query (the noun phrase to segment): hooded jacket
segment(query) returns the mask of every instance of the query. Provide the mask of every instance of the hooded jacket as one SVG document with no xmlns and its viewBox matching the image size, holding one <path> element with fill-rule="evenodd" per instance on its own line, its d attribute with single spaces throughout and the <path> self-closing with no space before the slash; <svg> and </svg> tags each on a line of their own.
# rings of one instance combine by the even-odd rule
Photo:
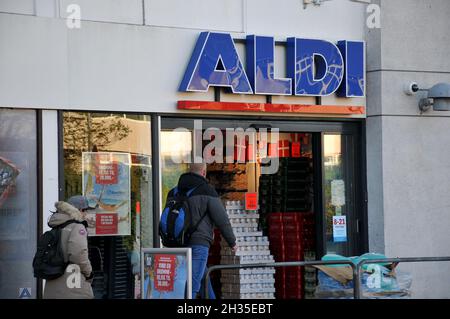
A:
<svg viewBox="0 0 450 319">
<path fill-rule="evenodd" d="M 44 299 L 91 299 L 94 297 L 90 282 L 85 279 L 91 276 L 92 270 L 91 264 L 88 257 L 88 252 L 87 231 L 84 225 L 76 223 L 72 223 L 61 229 L 61 245 L 65 261 L 69 263 L 68 268 L 62 277 L 52 280 L 47 280 L 45 284 L 44 293 Z M 77 208 L 63 201 L 55 202 L 56 212 L 50 218 L 48 225 L 53 228 L 70 220 L 83 221 L 81 213 Z M 82 275 L 76 278 L 71 272 L 69 272 L 71 265 L 77 265 Z"/>
<path fill-rule="evenodd" d="M 192 234 L 188 245 L 200 245 L 208 247 L 212 244 L 214 236 L 214 226 L 218 227 L 223 237 L 231 248 L 235 245 L 236 239 L 225 209 L 216 191 L 211 187 L 203 176 L 193 173 L 186 173 L 181 175 L 178 184 L 178 188 L 179 192 L 187 193 L 191 189 L 195 189 L 191 194 L 187 201 L 192 218 L 191 225 L 196 225 L 203 215 L 206 214 L 196 229 Z M 173 197 L 173 189 L 168 193 L 168 198 Z"/>
</svg>

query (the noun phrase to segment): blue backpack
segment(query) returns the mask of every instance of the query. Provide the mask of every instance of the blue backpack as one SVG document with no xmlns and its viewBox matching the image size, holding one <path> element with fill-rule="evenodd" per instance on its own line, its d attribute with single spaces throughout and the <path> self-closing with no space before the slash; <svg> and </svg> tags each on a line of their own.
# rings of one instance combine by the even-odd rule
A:
<svg viewBox="0 0 450 319">
<path fill-rule="evenodd" d="M 162 213 L 159 225 L 159 233 L 164 247 L 184 247 L 188 245 L 191 236 L 206 215 L 206 212 L 197 223 L 191 228 L 192 218 L 187 200 L 197 187 L 191 189 L 185 194 L 179 191 L 177 186 L 173 190 L 173 196 L 168 199 L 165 207 Z"/>
</svg>

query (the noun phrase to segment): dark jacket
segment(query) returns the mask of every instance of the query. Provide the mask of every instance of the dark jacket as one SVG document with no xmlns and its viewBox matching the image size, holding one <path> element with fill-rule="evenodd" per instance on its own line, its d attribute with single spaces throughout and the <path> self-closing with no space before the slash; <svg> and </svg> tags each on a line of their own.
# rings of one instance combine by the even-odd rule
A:
<svg viewBox="0 0 450 319">
<path fill-rule="evenodd" d="M 206 212 L 206 215 L 197 227 L 197 229 L 192 235 L 188 245 L 200 245 L 210 247 L 213 241 L 214 231 L 214 226 L 218 227 L 223 237 L 232 248 L 235 245 L 236 239 L 225 209 L 216 191 L 209 185 L 204 177 L 194 173 L 186 173 L 181 175 L 178 184 L 178 191 L 185 193 L 194 188 L 196 189 L 191 194 L 187 201 L 192 218 L 192 225 L 195 225 Z M 173 196 L 173 189 L 168 193 L 168 198 Z"/>
</svg>

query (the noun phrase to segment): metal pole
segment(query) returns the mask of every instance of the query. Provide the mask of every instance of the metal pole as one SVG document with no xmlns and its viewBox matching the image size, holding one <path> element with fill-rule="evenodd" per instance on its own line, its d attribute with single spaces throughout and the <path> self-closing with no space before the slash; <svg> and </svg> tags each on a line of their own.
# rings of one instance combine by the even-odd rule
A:
<svg viewBox="0 0 450 319">
<path fill-rule="evenodd" d="M 359 264 L 354 267 L 353 268 L 353 275 L 354 293 L 354 299 L 360 299 L 361 297 L 360 292 L 361 294 L 361 286 L 360 269 Z"/>
</svg>

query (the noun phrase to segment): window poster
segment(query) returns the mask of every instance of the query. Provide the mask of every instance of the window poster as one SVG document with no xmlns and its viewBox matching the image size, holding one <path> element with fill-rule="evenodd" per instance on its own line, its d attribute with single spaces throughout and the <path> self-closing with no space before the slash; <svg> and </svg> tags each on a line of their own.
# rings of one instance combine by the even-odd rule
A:
<svg viewBox="0 0 450 319">
<path fill-rule="evenodd" d="M 129 153 L 99 152 L 83 152 L 82 157 L 82 172 L 83 194 L 88 198 L 90 206 L 96 209 L 86 211 L 86 219 L 89 225 L 88 232 L 90 236 L 118 236 L 131 235 L 131 212 L 130 189 L 130 172 L 131 158 Z"/>
<path fill-rule="evenodd" d="M 143 249 L 142 254 L 142 299 L 191 299 L 191 248 L 155 248 L 153 249 Z"/>
<path fill-rule="evenodd" d="M 30 229 L 29 196 L 30 178 L 29 173 L 29 164 L 28 159 L 29 153 L 23 152 L 0 152 L 0 240 L 25 240 L 29 239 Z"/>
<path fill-rule="evenodd" d="M 332 180 L 331 183 L 331 203 L 332 205 L 337 207 L 341 207 L 345 205 L 345 184 L 344 180 Z"/>
</svg>

